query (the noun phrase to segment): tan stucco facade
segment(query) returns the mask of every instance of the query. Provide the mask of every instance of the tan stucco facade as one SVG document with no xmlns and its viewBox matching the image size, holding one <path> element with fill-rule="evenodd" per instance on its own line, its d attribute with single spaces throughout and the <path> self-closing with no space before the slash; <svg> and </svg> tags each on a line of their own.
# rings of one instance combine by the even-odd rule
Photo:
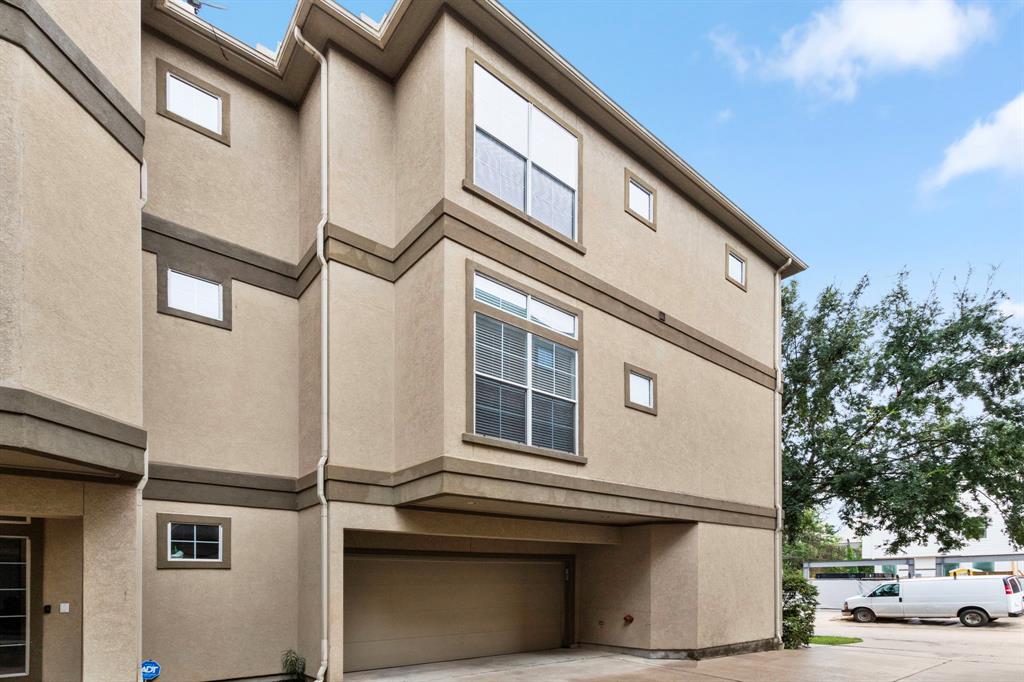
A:
<svg viewBox="0 0 1024 682">
<path fill-rule="evenodd" d="M 251 51 L 173 2 L 71 3 L 54 0 L 0 0 L 0 51 L 0 328 L 0 515 L 25 518 L 41 545 L 40 600 L 69 604 L 69 613 L 47 613 L 26 647 L 40 664 L 26 679 L 134 681 L 142 659 L 159 660 L 162 680 L 248 679 L 278 675 L 282 650 L 296 649 L 315 676 L 326 646 L 328 680 L 341 680 L 348 669 L 543 646 L 597 646 L 642 656 L 702 657 L 778 646 L 777 272 L 787 276 L 806 266 L 566 64 L 488 0 L 399 0 L 383 33 L 324 0 L 298 0 L 295 24 L 326 60 L 325 73 L 289 32 L 276 59 Z M 576 316 L 576 440 L 571 452 L 485 437 L 474 423 L 474 276 L 477 272 Z M 478 61 L 578 138 L 577 240 L 564 238 L 477 188 L 473 175 L 473 68 Z M 167 72 L 221 98 L 222 130 L 208 130 L 167 108 Z M 174 307 L 169 294 L 170 270 L 198 278 L 220 294 L 220 317 Z M 655 198 L 656 221 L 640 221 L 624 207 L 623 182 L 640 178 Z M 631 366 L 656 376 L 656 409 L 631 409 L 627 379 Z M 517 638 L 515 619 L 493 617 L 510 603 L 543 619 L 544 636 Z M 730 248 L 747 260 L 743 287 L 727 280 L 723 258 Z M 328 188 L 322 267 L 316 248 L 323 176 Z M 321 491 L 316 484 L 324 425 L 330 446 Z M 430 595 L 441 562 L 456 571 Z M 326 367 L 328 405 L 322 422 L 321 369 Z M 401 657 L 387 641 L 406 638 Z M 324 313 L 328 355 L 320 353 Z"/>
</svg>

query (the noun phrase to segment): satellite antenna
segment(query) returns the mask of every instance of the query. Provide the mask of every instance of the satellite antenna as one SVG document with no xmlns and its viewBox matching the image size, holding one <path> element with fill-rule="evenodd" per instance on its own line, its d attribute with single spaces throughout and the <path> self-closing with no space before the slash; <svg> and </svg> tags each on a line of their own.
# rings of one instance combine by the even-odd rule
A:
<svg viewBox="0 0 1024 682">
<path fill-rule="evenodd" d="M 195 14 L 198 15 L 200 10 L 204 7 L 209 7 L 221 10 L 227 10 L 228 7 L 204 0 L 186 0 L 187 4 L 191 6 Z"/>
</svg>

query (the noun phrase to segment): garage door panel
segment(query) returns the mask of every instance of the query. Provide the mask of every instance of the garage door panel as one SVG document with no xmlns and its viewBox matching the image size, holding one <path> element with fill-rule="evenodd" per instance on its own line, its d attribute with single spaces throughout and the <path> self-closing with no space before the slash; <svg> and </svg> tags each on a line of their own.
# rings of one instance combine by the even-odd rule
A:
<svg viewBox="0 0 1024 682">
<path fill-rule="evenodd" d="M 352 588 L 346 595 L 346 600 L 355 612 L 364 612 L 371 609 L 383 612 L 405 612 L 413 603 L 418 610 L 462 609 L 541 605 L 556 603 L 562 598 L 564 588 L 561 582 L 554 582 L 549 575 L 547 582 L 515 583 L 511 578 L 502 583 L 456 581 L 443 586 L 412 583 L 397 585 L 377 586 L 385 589 L 369 589 L 365 586 L 346 585 Z"/>
<path fill-rule="evenodd" d="M 377 613 L 369 612 L 354 616 L 352 623 L 356 628 L 350 641 L 400 640 L 420 637 L 427 633 L 431 636 L 442 636 L 492 632 L 529 632 L 539 623 L 543 625 L 556 624 L 560 633 L 561 619 L 561 610 L 520 607 L 511 607 L 503 611 L 500 618 L 496 617 L 493 608 L 461 609 L 422 611 L 410 610 L 402 612 Z"/>
<path fill-rule="evenodd" d="M 561 647 L 564 624 L 565 577 L 563 564 L 556 560 L 473 559 L 440 557 L 346 556 L 344 610 L 345 670 L 358 670 Z"/>
</svg>

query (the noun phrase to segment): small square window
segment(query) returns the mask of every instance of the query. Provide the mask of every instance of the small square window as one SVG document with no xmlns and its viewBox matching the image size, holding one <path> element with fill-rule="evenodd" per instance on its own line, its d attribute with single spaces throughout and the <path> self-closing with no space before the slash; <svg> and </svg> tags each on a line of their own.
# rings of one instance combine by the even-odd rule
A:
<svg viewBox="0 0 1024 682">
<path fill-rule="evenodd" d="M 652 229 L 656 230 L 655 218 L 656 214 L 656 193 L 653 187 L 639 179 L 636 175 L 627 169 L 625 173 L 625 211 Z"/>
<path fill-rule="evenodd" d="M 230 568 L 230 533 L 231 523 L 230 518 L 190 516 L 171 514 L 157 514 L 157 568 Z"/>
<path fill-rule="evenodd" d="M 166 75 L 166 104 L 168 111 L 180 115 L 201 126 L 215 133 L 220 134 L 222 125 L 221 118 L 221 99 L 217 96 L 212 94 L 169 72 Z"/>
<path fill-rule="evenodd" d="M 634 409 L 654 415 L 657 415 L 657 377 L 654 373 L 626 363 L 624 367 L 625 388 L 625 406 Z"/>
<path fill-rule="evenodd" d="M 746 259 L 742 256 L 734 249 L 727 246 L 726 257 L 726 276 L 728 280 L 745 290 L 747 285 L 746 280 Z"/>
<path fill-rule="evenodd" d="M 220 284 L 170 269 L 167 269 L 167 305 L 171 308 L 220 321 L 223 321 L 222 288 Z"/>
</svg>

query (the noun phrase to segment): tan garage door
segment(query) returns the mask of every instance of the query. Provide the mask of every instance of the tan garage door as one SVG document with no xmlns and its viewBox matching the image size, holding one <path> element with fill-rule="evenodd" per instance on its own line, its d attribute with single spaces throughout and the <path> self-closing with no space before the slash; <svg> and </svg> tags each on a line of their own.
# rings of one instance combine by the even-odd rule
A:
<svg viewBox="0 0 1024 682">
<path fill-rule="evenodd" d="M 565 622 L 566 567 L 560 560 L 364 555 L 347 555 L 344 562 L 344 671 L 353 671 L 562 647 Z"/>
</svg>

